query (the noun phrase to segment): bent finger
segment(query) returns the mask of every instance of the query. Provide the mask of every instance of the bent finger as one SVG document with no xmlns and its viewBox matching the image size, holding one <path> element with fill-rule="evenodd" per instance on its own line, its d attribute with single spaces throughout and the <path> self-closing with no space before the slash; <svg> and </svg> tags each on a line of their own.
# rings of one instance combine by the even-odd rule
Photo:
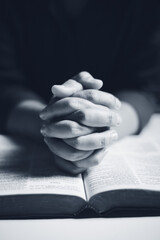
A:
<svg viewBox="0 0 160 240">
<path fill-rule="evenodd" d="M 100 133 L 94 133 L 83 136 L 78 137 L 76 138 L 64 139 L 63 141 L 68 144 L 74 148 L 78 149 L 79 150 L 94 150 L 108 147 L 112 144 L 118 139 L 118 135 L 116 131 L 112 130 L 108 130 Z"/>
<path fill-rule="evenodd" d="M 83 126 L 76 122 L 68 120 L 62 120 L 62 121 L 50 123 L 47 124 L 42 126 L 41 131 L 42 135 L 46 137 L 52 137 L 65 139 L 66 138 L 71 138 L 80 136 L 89 134 L 95 131 L 95 128 L 91 127 L 89 127 Z"/>
<path fill-rule="evenodd" d="M 79 91 L 83 90 L 83 88 L 82 84 L 76 81 L 77 80 L 70 79 L 68 80 L 64 83 L 61 85 L 54 85 L 51 90 L 54 95 L 55 96 L 61 98 L 68 97 Z"/>
<path fill-rule="evenodd" d="M 84 88 L 89 89 L 100 89 L 103 85 L 103 84 L 102 80 L 97 79 L 93 78 L 93 76 L 89 73 L 87 71 L 83 71 L 81 72 L 75 76 L 74 75 L 73 79 L 82 84 Z"/>
<path fill-rule="evenodd" d="M 68 145 L 61 140 L 60 139 L 52 138 L 44 138 L 45 143 L 46 143 L 51 151 L 58 156 L 66 160 L 68 160 L 72 162 L 75 161 L 80 160 L 86 158 L 92 154 L 94 152 L 92 151 L 84 151 L 78 150 Z"/>
<path fill-rule="evenodd" d="M 85 90 L 77 92 L 73 94 L 73 97 L 77 97 L 85 99 L 96 104 L 101 105 L 114 109 L 118 110 L 121 106 L 121 103 L 119 99 L 113 95 L 109 93 L 101 91 L 100 91 L 93 89 L 88 89 L 90 90 Z"/>
<path fill-rule="evenodd" d="M 103 109 L 93 108 L 86 108 L 88 109 L 79 110 L 72 113 L 71 115 L 67 116 L 67 119 L 78 122 L 86 126 L 93 127 L 104 127 L 119 126 L 122 120 L 119 114 L 107 108 L 102 110 Z"/>
<path fill-rule="evenodd" d="M 90 89 L 99 89 L 103 86 L 103 82 L 102 81 L 98 79 L 94 79 L 90 73 L 83 71 L 78 74 L 71 79 L 67 80 L 66 82 L 61 85 L 54 85 L 51 90 L 53 94 L 57 97 L 61 98 L 66 97 L 68 97 L 77 92 L 83 90 L 83 88 Z"/>
<path fill-rule="evenodd" d="M 77 110 L 96 106 L 96 105 L 92 103 L 87 100 L 79 98 L 73 97 L 67 97 L 65 98 L 60 100 L 56 102 L 55 101 L 51 101 L 49 105 L 44 109 L 43 109 L 41 113 L 41 117 L 43 120 L 47 120 L 53 118 L 60 117 L 71 113 Z"/>
</svg>

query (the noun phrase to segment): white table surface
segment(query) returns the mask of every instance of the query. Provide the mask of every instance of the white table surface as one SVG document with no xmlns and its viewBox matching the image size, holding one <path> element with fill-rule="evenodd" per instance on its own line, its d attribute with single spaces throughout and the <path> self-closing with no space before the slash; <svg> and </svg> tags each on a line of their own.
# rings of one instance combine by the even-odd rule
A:
<svg viewBox="0 0 160 240">
<path fill-rule="evenodd" d="M 74 239 L 79 240 L 79 239 L 96 240 L 160 240 L 160 217 L 146 217 L 144 218 L 121 218 L 99 219 L 80 219 L 76 220 L 72 219 L 64 219 L 60 220 L 56 219 L 44 220 L 0 220 L 0 240 L 30 240 L 34 239 L 39 240 L 70 240 Z"/>
</svg>

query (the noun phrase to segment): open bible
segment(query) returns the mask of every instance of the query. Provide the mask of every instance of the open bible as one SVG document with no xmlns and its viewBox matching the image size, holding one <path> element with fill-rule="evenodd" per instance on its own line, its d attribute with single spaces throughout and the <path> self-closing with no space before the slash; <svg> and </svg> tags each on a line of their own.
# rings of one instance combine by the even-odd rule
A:
<svg viewBox="0 0 160 240">
<path fill-rule="evenodd" d="M 13 138 L 4 136 L 0 136 L 0 218 L 37 218 L 60 217 L 107 216 L 129 216 L 160 215 L 160 135 L 158 129 L 160 125 L 160 119 L 159 115 L 154 115 L 150 122 L 140 135 L 128 137 L 120 141 L 110 148 L 104 159 L 100 165 L 90 168 L 84 173 L 77 176 L 73 176 L 64 173 L 53 164 L 53 158 L 51 154 L 48 158 L 37 146 L 30 145 L 26 146 L 25 142 L 21 141 L 17 141 Z"/>
</svg>

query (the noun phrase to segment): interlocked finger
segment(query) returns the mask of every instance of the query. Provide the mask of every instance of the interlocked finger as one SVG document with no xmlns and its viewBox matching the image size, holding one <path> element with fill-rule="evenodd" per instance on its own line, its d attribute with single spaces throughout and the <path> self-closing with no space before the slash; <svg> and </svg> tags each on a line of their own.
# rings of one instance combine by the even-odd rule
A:
<svg viewBox="0 0 160 240">
<path fill-rule="evenodd" d="M 83 136 L 77 137 L 76 138 L 64 139 L 64 142 L 76 149 L 81 150 L 86 150 L 84 151 L 90 150 L 94 150 L 108 147 L 112 144 L 118 139 L 118 135 L 116 131 L 112 130 L 108 130 L 103 132 L 98 133 L 94 133 Z"/>
<path fill-rule="evenodd" d="M 95 128 L 93 127 L 89 127 L 83 126 L 80 124 L 76 122 L 68 120 L 62 120 L 62 121 L 47 123 L 46 124 L 42 126 L 41 131 L 42 135 L 46 137 L 52 137 L 64 139 L 67 138 L 72 138 L 80 136 L 89 134 L 95 131 Z"/>
<path fill-rule="evenodd" d="M 67 119 L 78 122 L 86 126 L 93 127 L 106 127 L 119 126 L 121 122 L 121 118 L 118 113 L 112 110 L 105 108 L 103 110 L 100 108 L 86 108 L 88 109 L 79 110 L 74 112 L 70 115 L 67 118 Z"/>
<path fill-rule="evenodd" d="M 44 139 L 49 148 L 53 153 L 62 158 L 66 160 L 68 160 L 72 162 L 79 160 L 84 159 L 91 155 L 93 152 L 93 150 L 89 151 L 84 151 L 78 150 L 70 146 L 61 140 L 60 139 L 52 138 L 46 138 Z"/>
<path fill-rule="evenodd" d="M 77 97 L 85 99 L 98 105 L 102 105 L 112 109 L 118 110 L 121 106 L 121 103 L 118 98 L 117 98 L 113 95 L 109 93 L 101 91 L 99 91 L 95 89 L 87 89 L 89 90 L 85 90 L 77 92 L 73 94 L 73 97 Z"/>
</svg>

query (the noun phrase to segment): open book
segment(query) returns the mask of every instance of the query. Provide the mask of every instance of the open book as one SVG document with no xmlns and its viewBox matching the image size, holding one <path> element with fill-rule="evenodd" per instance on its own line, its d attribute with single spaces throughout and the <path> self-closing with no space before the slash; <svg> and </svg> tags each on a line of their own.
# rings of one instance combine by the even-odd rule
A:
<svg viewBox="0 0 160 240">
<path fill-rule="evenodd" d="M 98 216 L 111 216 L 156 215 L 160 215 L 160 136 L 159 132 L 160 120 L 160 115 L 154 115 L 147 126 L 139 136 L 128 137 L 112 146 L 104 159 L 100 165 L 91 168 L 86 172 L 73 177 L 62 172 L 54 166 L 52 157 L 46 157 L 45 153 L 39 153 L 38 147 L 27 147 L 22 141 L 20 144 L 13 139 L 5 136 L 0 136 L 0 218 L 28 218 L 51 217 L 77 217 L 89 209 Z"/>
</svg>

